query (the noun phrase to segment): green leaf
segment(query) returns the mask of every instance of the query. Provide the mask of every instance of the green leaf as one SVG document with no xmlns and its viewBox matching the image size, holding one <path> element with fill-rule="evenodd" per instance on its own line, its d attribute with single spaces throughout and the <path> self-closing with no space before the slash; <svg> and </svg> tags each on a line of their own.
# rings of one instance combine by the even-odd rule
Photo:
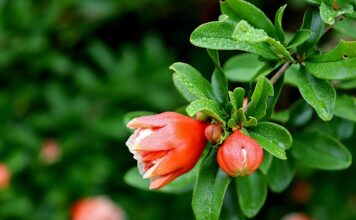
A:
<svg viewBox="0 0 356 220">
<path fill-rule="evenodd" d="M 264 153 L 264 157 L 262 162 L 259 168 L 260 171 L 265 175 L 267 174 L 269 169 L 271 165 L 273 156 L 269 153 Z"/>
<path fill-rule="evenodd" d="M 258 54 L 267 59 L 278 59 L 276 57 L 268 46 L 264 44 L 248 42 L 232 38 L 233 32 L 236 25 L 230 22 L 222 22 L 211 22 L 203 24 L 196 28 L 191 35 L 190 40 L 193 45 L 204 48 L 216 50 L 238 50 L 245 51 Z"/>
<path fill-rule="evenodd" d="M 245 20 L 255 27 L 263 30 L 268 33 L 269 36 L 274 37 L 275 35 L 275 29 L 272 22 L 269 19 L 261 10 L 252 4 L 246 1 L 240 0 L 226 0 L 220 2 L 222 8 L 224 8 L 223 12 L 228 10 L 230 12 L 227 16 L 231 16 L 231 12 L 235 12 L 234 13 L 233 17 L 238 18 L 240 19 L 238 20 Z"/>
<path fill-rule="evenodd" d="M 280 58 L 285 58 L 293 62 L 294 62 L 294 60 L 291 56 L 289 52 L 280 42 L 271 37 L 269 37 L 265 31 L 261 29 L 257 29 L 252 26 L 247 22 L 245 20 L 241 20 L 236 26 L 232 35 L 233 39 L 251 43 L 266 43 L 270 45 L 273 50 L 274 53 Z"/>
<path fill-rule="evenodd" d="M 236 185 L 239 202 L 242 211 L 247 217 L 251 218 L 255 216 L 259 211 L 262 207 L 266 200 L 267 196 L 267 181 L 264 175 L 258 170 L 250 175 L 245 176 L 236 178 Z"/>
<path fill-rule="evenodd" d="M 334 117 L 333 120 L 326 122 L 318 120 L 314 121 L 303 131 L 308 132 L 317 132 L 322 131 L 327 134 L 340 140 L 350 138 L 353 133 L 354 129 L 354 122 L 346 119 L 343 119 L 339 117 Z"/>
<path fill-rule="evenodd" d="M 333 62 L 316 63 L 310 62 L 306 62 L 306 69 L 315 76 L 319 78 L 327 79 L 332 80 L 340 80 L 355 79 L 356 77 L 355 71 L 356 69 L 356 58 L 350 58 L 352 59 L 347 59 L 339 61 Z"/>
<path fill-rule="evenodd" d="M 218 220 L 219 218 L 225 192 L 231 180 L 231 178 L 224 173 L 218 166 L 216 159 L 216 150 L 212 149 L 202 162 L 193 193 L 192 204 L 194 215 L 197 220 Z"/>
<path fill-rule="evenodd" d="M 225 122 L 224 118 L 226 114 L 225 114 L 223 109 L 222 109 L 218 103 L 213 100 L 209 99 L 199 99 L 192 102 L 192 103 L 187 106 L 186 111 L 188 114 L 189 115 L 192 117 L 198 112 L 202 112 L 219 121 L 225 124 Z"/>
<path fill-rule="evenodd" d="M 323 1 L 322 0 L 320 7 L 320 13 L 322 20 L 326 23 L 330 25 L 332 25 L 335 23 L 335 19 L 339 16 L 345 14 L 351 14 L 353 11 L 353 6 L 350 4 L 345 5 L 337 10 L 335 10 L 332 6 L 328 5 Z"/>
<path fill-rule="evenodd" d="M 350 80 L 342 81 L 335 84 L 336 88 L 341 89 L 352 89 L 356 88 L 356 79 L 352 79 L 354 80 Z"/>
<path fill-rule="evenodd" d="M 290 156 L 288 160 L 279 160 L 275 158 L 272 159 L 272 162 L 267 174 L 268 184 L 270 188 L 273 192 L 281 192 L 285 190 L 291 182 L 295 174 L 296 170 L 296 165 L 292 158 Z"/>
<path fill-rule="evenodd" d="M 298 134 L 293 137 L 294 141 L 292 151 L 293 156 L 298 159 L 302 163 L 313 168 L 329 170 L 334 170 L 345 169 L 351 165 L 351 155 L 347 148 L 338 141 L 331 137 L 327 135 L 315 132 L 306 133 Z"/>
<path fill-rule="evenodd" d="M 154 191 L 157 192 L 167 193 L 174 194 L 178 194 L 190 191 L 193 189 L 196 178 L 198 174 L 198 166 L 197 166 L 189 172 L 179 177 L 172 182 L 160 189 Z M 142 175 L 138 171 L 137 167 L 132 167 L 134 168 L 129 169 L 125 175 L 124 177 L 124 181 L 128 184 L 132 186 L 140 189 L 149 191 L 149 187 L 150 183 L 149 179 L 143 179 Z"/>
<path fill-rule="evenodd" d="M 347 41 L 341 40 L 339 44 L 334 48 L 325 53 L 319 55 L 313 56 L 307 59 L 308 62 L 318 63 L 333 62 L 351 59 L 352 58 L 356 58 L 356 41 Z"/>
<path fill-rule="evenodd" d="M 301 66 L 300 71 L 298 75 L 298 79 L 297 84 L 298 84 L 298 88 L 303 98 L 313 107 L 320 118 L 325 121 L 328 121 L 332 119 L 334 112 L 335 101 L 336 97 L 336 93 L 334 88 L 330 81 L 316 78 L 312 75 L 307 72 L 303 66 Z"/>
<path fill-rule="evenodd" d="M 249 130 L 251 136 L 253 137 L 258 136 L 262 137 L 267 140 L 270 144 L 268 145 L 274 145 L 282 149 L 283 150 L 289 150 L 292 145 L 292 137 L 287 129 L 277 124 L 270 122 L 261 122 L 255 127 L 251 127 Z"/>
<path fill-rule="evenodd" d="M 223 68 L 229 80 L 235 82 L 250 82 L 253 78 L 254 76 L 264 64 L 258 59 L 258 55 L 256 54 L 248 53 L 244 53 L 232 57 L 224 64 Z"/>
<path fill-rule="evenodd" d="M 324 24 L 320 16 L 319 11 L 319 10 L 315 8 L 311 8 L 306 11 L 303 19 L 303 23 L 301 29 L 303 29 L 310 30 L 312 33 L 310 37 L 302 44 L 297 48 L 298 54 L 301 55 L 311 48 L 313 48 L 319 40 L 323 32 L 324 28 Z"/>
<path fill-rule="evenodd" d="M 305 42 L 307 40 L 308 40 L 312 33 L 310 30 L 302 29 L 300 30 L 298 30 L 294 36 L 289 42 L 287 48 L 293 48 L 298 46 Z"/>
<path fill-rule="evenodd" d="M 356 98 L 351 96 L 343 95 L 341 96 L 337 96 L 335 106 L 335 115 L 342 118 L 356 122 Z"/>
<path fill-rule="evenodd" d="M 264 117 L 266 113 L 267 105 L 267 99 L 269 96 L 273 96 L 274 94 L 273 86 L 272 85 L 268 79 L 264 77 L 260 77 L 262 78 L 259 78 L 256 85 L 250 101 L 247 107 L 246 108 L 246 116 L 251 116 L 257 118 L 255 119 L 260 119 Z"/>
<path fill-rule="evenodd" d="M 190 102 L 196 100 L 200 98 L 210 98 L 214 97 L 213 94 L 212 88 L 209 82 L 194 68 L 187 64 L 183 63 L 175 63 L 169 67 L 174 71 L 173 78 L 174 83 L 179 92 Z"/>
<path fill-rule="evenodd" d="M 300 66 L 301 65 L 293 64 L 286 70 L 286 71 L 284 75 L 285 77 L 285 81 L 283 81 L 287 84 L 297 87 L 297 82 Z"/>
<path fill-rule="evenodd" d="M 213 61 L 215 65 L 215 69 L 212 76 L 212 85 L 215 96 L 219 102 L 220 103 L 226 103 L 228 100 L 228 82 L 225 74 L 220 65 L 219 56 L 218 51 L 214 50 L 210 50 L 208 49 L 207 51 L 209 55 Z"/>
<path fill-rule="evenodd" d="M 333 26 L 333 29 L 337 30 L 339 32 L 352 38 L 356 39 L 356 23 L 355 19 L 350 18 L 346 17 L 339 21 Z"/>
<path fill-rule="evenodd" d="M 285 9 L 287 5 L 286 3 L 285 5 L 281 6 L 276 13 L 275 17 L 274 24 L 276 30 L 276 34 L 279 41 L 283 44 L 285 40 L 284 33 L 282 25 L 282 19 Z"/>
<path fill-rule="evenodd" d="M 313 108 L 308 104 L 303 100 L 305 99 L 300 99 L 294 103 L 290 109 L 288 124 L 294 127 L 297 127 L 305 125 L 308 121 L 309 122 L 312 117 L 313 113 Z"/>
<path fill-rule="evenodd" d="M 229 92 L 229 96 L 234 110 L 237 111 L 238 109 L 243 107 L 243 103 L 245 95 L 245 90 L 243 88 L 239 87 L 236 87 L 233 92 Z"/>
</svg>

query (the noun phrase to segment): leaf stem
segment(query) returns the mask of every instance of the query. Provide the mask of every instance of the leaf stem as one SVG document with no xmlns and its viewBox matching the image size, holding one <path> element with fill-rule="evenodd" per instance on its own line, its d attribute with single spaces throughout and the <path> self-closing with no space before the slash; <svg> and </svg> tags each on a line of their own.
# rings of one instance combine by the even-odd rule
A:
<svg viewBox="0 0 356 220">
<path fill-rule="evenodd" d="M 282 76 L 289 67 L 291 63 L 291 61 L 287 61 L 287 62 L 283 64 L 283 65 L 273 76 L 270 80 L 271 83 L 274 84 L 275 84 L 278 79 Z"/>
</svg>

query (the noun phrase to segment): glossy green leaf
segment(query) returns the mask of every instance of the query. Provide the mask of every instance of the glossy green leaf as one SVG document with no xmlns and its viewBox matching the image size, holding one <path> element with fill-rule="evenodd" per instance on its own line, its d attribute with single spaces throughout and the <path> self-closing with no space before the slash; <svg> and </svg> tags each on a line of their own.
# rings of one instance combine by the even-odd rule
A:
<svg viewBox="0 0 356 220">
<path fill-rule="evenodd" d="M 267 99 L 269 96 L 273 96 L 274 94 L 273 86 L 272 85 L 268 79 L 264 77 L 261 77 L 257 82 L 255 89 L 249 102 L 247 107 L 246 108 L 246 116 L 251 116 L 257 118 L 255 119 L 260 119 L 264 117 L 266 113 L 267 107 Z"/>
<path fill-rule="evenodd" d="M 318 41 L 322 34 L 324 30 L 324 24 L 320 16 L 319 11 L 319 10 L 315 8 L 311 8 L 306 11 L 303 19 L 303 23 L 301 29 L 303 29 L 310 30 L 312 33 L 310 37 L 302 44 L 297 48 L 298 54 L 302 55 L 304 53 L 309 49 L 314 47 Z"/>
<path fill-rule="evenodd" d="M 274 24 L 276 30 L 276 34 L 279 41 L 283 44 L 285 39 L 284 34 L 283 28 L 282 25 L 282 20 L 285 9 L 287 5 L 286 4 L 282 6 L 281 6 L 276 13 L 275 17 Z"/>
<path fill-rule="evenodd" d="M 336 22 L 333 28 L 334 29 L 341 33 L 350 37 L 356 39 L 356 23 L 355 19 L 350 18 L 346 17 L 340 21 Z"/>
<path fill-rule="evenodd" d="M 356 58 L 350 58 L 352 59 L 347 59 L 339 61 L 333 62 L 316 63 L 310 62 L 306 62 L 306 69 L 315 76 L 319 78 L 333 80 L 340 80 L 355 79 L 356 77 Z"/>
<path fill-rule="evenodd" d="M 319 55 L 313 56 L 307 59 L 308 62 L 318 63 L 333 62 L 351 59 L 352 58 L 356 58 L 356 41 L 347 41 L 341 40 L 339 44 L 334 48 L 325 53 L 323 53 Z"/>
<path fill-rule="evenodd" d="M 255 216 L 259 211 L 262 207 L 266 200 L 267 196 L 267 181 L 264 175 L 258 170 L 252 174 L 245 176 L 236 178 L 236 185 L 239 202 L 242 211 L 247 217 L 251 218 Z"/>
<path fill-rule="evenodd" d="M 301 67 L 300 71 L 298 75 L 298 79 L 297 84 L 298 84 L 298 88 L 303 98 L 313 107 L 320 118 L 325 121 L 331 120 L 333 116 L 336 96 L 336 93 L 334 88 L 330 81 L 316 78 L 312 75 L 307 72 L 304 67 Z"/>
<path fill-rule="evenodd" d="M 296 165 L 292 157 L 288 157 L 290 158 L 287 160 L 279 160 L 275 158 L 272 159 L 271 165 L 269 169 L 267 174 L 268 184 L 270 188 L 273 192 L 281 192 L 285 190 L 291 182 L 295 174 L 296 170 Z"/>
<path fill-rule="evenodd" d="M 263 160 L 259 168 L 260 171 L 265 175 L 267 174 L 269 169 L 271 165 L 273 156 L 269 153 L 264 152 L 264 155 Z"/>
<path fill-rule="evenodd" d="M 272 140 L 270 140 L 262 134 L 256 133 L 258 132 L 251 131 L 251 137 L 259 143 L 262 147 L 265 150 L 274 156 L 280 159 L 285 160 L 287 159 L 286 155 L 285 150 L 274 141 Z M 252 126 L 251 128 L 253 128 Z"/>
<path fill-rule="evenodd" d="M 292 64 L 287 70 L 284 75 L 285 77 L 284 83 L 297 87 L 297 82 L 300 66 L 297 64 Z"/>
<path fill-rule="evenodd" d="M 280 125 L 270 122 L 260 122 L 256 127 L 252 127 L 248 130 L 252 136 L 259 136 L 263 137 L 273 144 L 284 150 L 289 150 L 292 145 L 292 137 L 287 129 L 286 129 Z"/>
<path fill-rule="evenodd" d="M 278 59 L 267 45 L 259 43 L 255 43 L 234 39 L 232 36 L 235 28 L 235 24 L 230 22 L 222 22 L 211 22 L 203 24 L 196 28 L 191 35 L 190 40 L 193 45 L 209 49 L 218 50 L 238 50 L 245 51 L 258 54 L 267 59 Z"/>
<path fill-rule="evenodd" d="M 320 7 L 320 13 L 322 20 L 326 23 L 330 25 L 332 25 L 335 23 L 335 19 L 339 16 L 345 14 L 349 14 L 353 12 L 353 6 L 350 4 L 345 5 L 337 10 L 335 10 L 332 6 L 327 4 L 323 1 L 322 0 Z"/>
<path fill-rule="evenodd" d="M 210 50 L 208 49 L 207 51 L 209 55 L 213 61 L 215 65 L 215 69 L 212 76 L 212 81 L 211 79 L 214 94 L 217 99 L 220 103 L 226 103 L 228 100 L 228 82 L 225 74 L 223 70 L 220 65 L 219 56 L 218 51 L 214 50 Z"/>
<path fill-rule="evenodd" d="M 225 122 L 224 118 L 226 114 L 225 114 L 223 109 L 222 109 L 218 103 L 213 100 L 209 99 L 198 99 L 189 104 L 187 108 L 186 107 L 186 112 L 192 117 L 198 112 L 202 112 L 219 121 L 225 124 Z"/>
<path fill-rule="evenodd" d="M 223 66 L 223 68 L 229 80 L 235 82 L 250 82 L 253 78 L 254 76 L 264 64 L 258 59 L 258 55 L 256 54 L 248 53 L 244 53 L 231 57 Z"/>
<path fill-rule="evenodd" d="M 162 188 L 158 190 L 154 190 L 157 192 L 169 193 L 174 194 L 178 194 L 190 191 L 193 189 L 196 178 L 198 174 L 198 166 L 195 167 L 195 168 L 186 174 L 183 175 L 179 177 L 172 182 Z M 149 179 L 143 179 L 142 175 L 138 171 L 137 167 L 132 167 L 134 168 L 129 169 L 125 175 L 124 177 L 124 181 L 128 184 L 132 186 L 140 189 L 149 191 L 149 187 L 150 183 Z"/>
<path fill-rule="evenodd" d="M 356 122 L 356 97 L 344 95 L 340 95 L 342 96 L 337 96 L 335 106 L 335 115 L 342 118 Z"/>
<path fill-rule="evenodd" d="M 329 170 L 334 170 L 345 169 L 351 165 L 351 155 L 347 148 L 335 139 L 327 135 L 316 132 L 306 133 L 298 134 L 293 136 L 294 141 L 292 151 L 293 156 L 299 160 L 299 162 L 313 168 Z"/>
<path fill-rule="evenodd" d="M 196 100 L 200 98 L 210 98 L 214 97 L 213 94 L 212 88 L 209 82 L 194 68 L 187 64 L 183 63 L 175 63 L 169 67 L 174 71 L 173 78 L 174 83 L 179 92 L 190 102 Z"/>
<path fill-rule="evenodd" d="M 232 35 L 233 39 L 256 44 L 257 43 L 266 43 L 272 47 L 274 53 L 280 58 L 285 58 L 289 60 L 294 62 L 294 60 L 291 56 L 289 52 L 280 42 L 271 37 L 269 37 L 265 31 L 261 29 L 257 29 L 252 26 L 247 22 L 245 20 L 241 20 L 236 26 Z"/>
<path fill-rule="evenodd" d="M 239 18 L 239 20 L 245 20 L 252 25 L 257 28 L 262 29 L 266 32 L 267 32 L 269 36 L 274 37 L 275 35 L 275 29 L 272 22 L 269 19 L 261 10 L 252 4 L 246 1 L 242 0 L 226 0 L 220 2 L 222 8 L 224 8 L 223 12 L 228 10 L 230 15 L 231 17 L 231 12 L 235 13 L 232 17 Z"/>
<path fill-rule="evenodd" d="M 298 30 L 294 36 L 289 42 L 287 48 L 293 48 L 298 46 L 305 42 L 307 40 L 308 40 L 312 33 L 310 30 L 302 29 L 300 30 Z"/>
<path fill-rule="evenodd" d="M 337 83 L 336 83 L 335 87 L 339 89 L 352 89 L 356 88 L 356 79 L 352 79 L 354 80 L 349 80 L 341 81 Z"/>
<path fill-rule="evenodd" d="M 288 122 L 289 125 L 296 127 L 305 125 L 308 121 L 309 122 L 312 117 L 313 113 L 313 108 L 306 102 L 302 99 L 299 100 L 293 104 L 290 110 L 290 116 Z"/>
<path fill-rule="evenodd" d="M 231 180 L 231 178 L 222 171 L 218 166 L 216 159 L 216 150 L 212 149 L 202 162 L 194 189 L 193 193 L 192 204 L 194 215 L 197 220 L 218 220 L 219 218 L 225 192 Z"/>
<path fill-rule="evenodd" d="M 237 111 L 237 109 L 241 108 L 243 107 L 243 103 L 245 95 L 245 90 L 243 88 L 239 87 L 236 87 L 233 92 L 229 92 L 229 96 L 234 110 Z"/>
<path fill-rule="evenodd" d="M 327 134 L 333 137 L 337 137 L 340 140 L 350 138 L 353 133 L 354 129 L 354 122 L 349 120 L 338 117 L 334 117 L 333 120 L 326 122 L 318 120 L 313 121 L 304 131 L 309 132 L 317 132 L 322 131 Z"/>
</svg>

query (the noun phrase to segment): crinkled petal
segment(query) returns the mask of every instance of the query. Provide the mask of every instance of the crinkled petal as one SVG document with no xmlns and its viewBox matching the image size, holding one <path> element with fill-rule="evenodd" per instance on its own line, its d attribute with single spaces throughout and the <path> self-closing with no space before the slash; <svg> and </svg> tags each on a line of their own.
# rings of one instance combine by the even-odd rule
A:
<svg viewBox="0 0 356 220">
<path fill-rule="evenodd" d="M 144 116 L 136 118 L 135 118 L 128 123 L 127 126 L 128 127 L 132 129 L 141 128 L 146 128 L 161 127 L 165 126 L 168 122 L 175 118 L 179 117 L 181 116 L 177 113 L 173 112 L 165 112 L 163 113 L 154 115 Z"/>
<path fill-rule="evenodd" d="M 151 179 L 150 188 L 151 189 L 158 189 L 166 185 L 172 181 L 182 173 L 176 172 L 175 172 L 167 175 L 163 176 L 156 177 Z"/>
</svg>

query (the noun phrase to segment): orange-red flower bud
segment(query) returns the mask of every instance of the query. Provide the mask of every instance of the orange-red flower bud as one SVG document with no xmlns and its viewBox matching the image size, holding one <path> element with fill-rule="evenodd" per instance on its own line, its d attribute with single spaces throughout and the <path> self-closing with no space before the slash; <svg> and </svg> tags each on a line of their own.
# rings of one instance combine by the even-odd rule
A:
<svg viewBox="0 0 356 220">
<path fill-rule="evenodd" d="M 217 160 L 220 167 L 223 171 L 229 175 L 234 177 L 247 175 L 252 173 L 259 167 L 262 162 L 263 158 L 263 150 L 257 142 L 248 136 L 244 134 L 239 130 L 236 130 L 226 139 L 219 149 L 217 155 Z"/>
<path fill-rule="evenodd" d="M 143 177 L 151 180 L 150 189 L 157 189 L 162 187 L 174 180 L 177 177 L 189 171 L 194 167 L 202 153 L 206 143 L 204 132 L 207 124 L 174 112 L 166 112 L 160 114 L 135 118 L 129 122 L 127 126 L 132 129 L 136 129 L 126 143 L 130 151 L 134 154 L 134 158 L 138 161 L 138 168 Z"/>
<path fill-rule="evenodd" d="M 222 125 L 214 124 L 210 124 L 205 130 L 205 136 L 208 141 L 214 143 L 218 143 L 220 141 L 221 137 L 221 134 L 222 136 L 224 132 L 222 127 L 220 126 Z"/>
<path fill-rule="evenodd" d="M 114 220 L 123 220 L 125 219 L 123 210 L 122 209 L 110 200 L 108 198 L 100 196 L 101 197 L 88 198 L 82 199 L 75 203 L 72 209 L 72 220 L 97 220 L 101 219 Z"/>
<path fill-rule="evenodd" d="M 10 182 L 11 176 L 10 172 L 5 164 L 0 164 L 0 190 L 4 189 L 8 186 Z"/>
</svg>

